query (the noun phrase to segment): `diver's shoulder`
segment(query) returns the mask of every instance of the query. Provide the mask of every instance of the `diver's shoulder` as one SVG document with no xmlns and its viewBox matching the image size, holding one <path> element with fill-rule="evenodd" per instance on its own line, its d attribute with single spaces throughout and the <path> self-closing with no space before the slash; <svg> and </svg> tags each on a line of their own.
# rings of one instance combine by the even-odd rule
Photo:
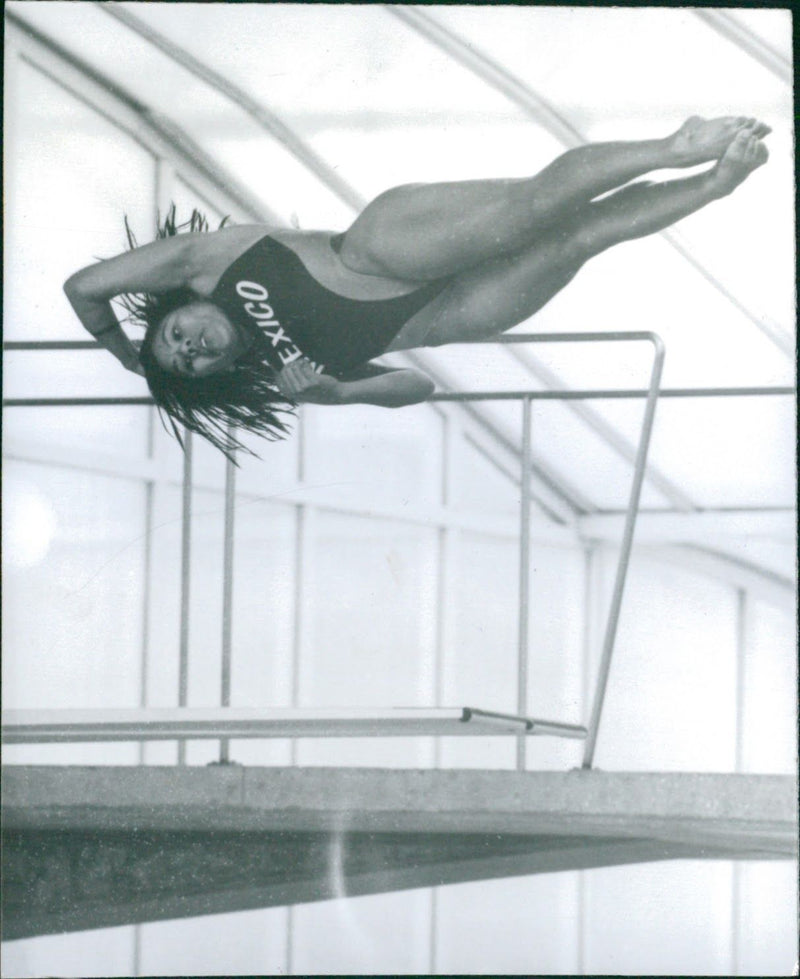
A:
<svg viewBox="0 0 800 979">
<path fill-rule="evenodd" d="M 187 235 L 187 245 L 191 252 L 193 264 L 198 272 L 205 271 L 209 265 L 229 264 L 236 260 L 241 254 L 262 238 L 272 234 L 275 229 L 267 225 L 249 224 L 222 228 L 216 231 L 207 233 Z"/>
<path fill-rule="evenodd" d="M 222 228 L 216 231 L 207 233 L 187 235 L 187 247 L 189 251 L 186 262 L 190 287 L 200 295 L 210 295 L 226 269 L 259 240 L 271 234 L 274 229 L 267 225 L 249 224 Z"/>
</svg>

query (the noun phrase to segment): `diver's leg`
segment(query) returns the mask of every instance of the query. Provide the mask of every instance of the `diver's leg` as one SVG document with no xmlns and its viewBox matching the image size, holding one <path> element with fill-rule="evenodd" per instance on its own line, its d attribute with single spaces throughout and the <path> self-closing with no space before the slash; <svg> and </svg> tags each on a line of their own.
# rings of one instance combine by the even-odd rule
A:
<svg viewBox="0 0 800 979">
<path fill-rule="evenodd" d="M 484 339 L 497 335 L 530 317 L 556 295 L 590 258 L 616 244 L 660 231 L 731 191 L 768 158 L 766 147 L 754 136 L 743 133 L 736 138 L 713 170 L 687 178 L 658 184 L 642 183 L 630 185 L 601 200 L 585 205 L 571 221 L 558 228 L 550 228 L 538 242 L 522 252 L 492 260 L 455 277 L 451 284 L 433 301 L 404 326 L 389 349 L 405 349 Z"/>
<path fill-rule="evenodd" d="M 483 262 L 527 247 L 549 226 L 560 221 L 572 210 L 644 173 L 658 169 L 691 166 L 721 157 L 736 133 L 744 128 L 760 138 L 770 130 L 755 120 L 739 117 L 705 120 L 693 117 L 669 138 L 639 142 L 597 143 L 569 150 L 534 177 L 401 186 L 385 192 L 366 208 L 345 235 L 339 255 L 349 269 L 364 273 L 423 281 L 458 273 Z"/>
</svg>

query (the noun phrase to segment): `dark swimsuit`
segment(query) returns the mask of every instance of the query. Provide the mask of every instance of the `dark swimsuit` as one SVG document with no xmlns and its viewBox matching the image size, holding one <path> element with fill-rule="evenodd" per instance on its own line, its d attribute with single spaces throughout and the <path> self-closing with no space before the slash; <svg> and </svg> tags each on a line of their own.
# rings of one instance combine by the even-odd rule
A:
<svg viewBox="0 0 800 979">
<path fill-rule="evenodd" d="M 444 289 L 449 280 L 437 279 L 409 293 L 391 299 L 357 300 L 339 295 L 316 281 L 293 251 L 266 235 L 244 252 L 223 274 L 210 299 L 233 321 L 245 327 L 251 336 L 256 325 L 264 343 L 258 343 L 276 372 L 303 355 L 313 362 L 316 370 L 339 376 L 349 373 L 385 351 L 405 323 Z M 330 242 L 337 252 L 344 235 L 337 235 Z"/>
</svg>

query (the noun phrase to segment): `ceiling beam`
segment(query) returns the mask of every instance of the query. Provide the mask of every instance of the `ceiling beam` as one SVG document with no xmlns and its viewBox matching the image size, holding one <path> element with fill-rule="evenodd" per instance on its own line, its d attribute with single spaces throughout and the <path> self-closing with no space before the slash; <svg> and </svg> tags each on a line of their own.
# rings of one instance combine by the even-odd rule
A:
<svg viewBox="0 0 800 979">
<path fill-rule="evenodd" d="M 785 541 L 794 541 L 796 532 L 796 512 L 789 506 L 767 510 L 739 509 L 714 510 L 710 508 L 703 511 L 691 513 L 661 512 L 641 512 L 637 523 L 636 536 L 637 544 L 672 543 L 706 543 L 724 538 L 765 537 Z M 586 542 L 606 542 L 619 540 L 625 517 L 623 513 L 595 513 L 578 517 L 576 523 L 579 535 Z"/>
<path fill-rule="evenodd" d="M 796 606 L 797 582 L 795 578 L 777 572 L 756 562 L 747 560 L 719 549 L 717 540 L 714 547 L 698 544 L 682 544 L 659 548 L 658 558 L 687 569 L 722 581 L 755 597 L 794 613 Z"/>
<path fill-rule="evenodd" d="M 735 19 L 731 14 L 725 11 L 705 8 L 696 8 L 691 11 L 706 24 L 735 45 L 764 67 L 788 86 L 793 85 L 793 71 L 791 62 L 767 42 Z M 791 23 L 789 19 L 788 26 L 791 32 Z"/>
</svg>

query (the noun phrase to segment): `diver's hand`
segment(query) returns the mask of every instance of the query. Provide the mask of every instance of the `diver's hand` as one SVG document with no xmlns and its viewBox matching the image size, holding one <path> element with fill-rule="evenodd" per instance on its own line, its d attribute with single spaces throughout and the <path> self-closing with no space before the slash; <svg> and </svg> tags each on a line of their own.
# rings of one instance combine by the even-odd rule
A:
<svg viewBox="0 0 800 979">
<path fill-rule="evenodd" d="M 283 395 L 295 401 L 322 404 L 341 404 L 342 384 L 330 375 L 317 373 L 307 358 L 301 358 L 284 367 L 276 376 L 276 386 Z"/>
</svg>

